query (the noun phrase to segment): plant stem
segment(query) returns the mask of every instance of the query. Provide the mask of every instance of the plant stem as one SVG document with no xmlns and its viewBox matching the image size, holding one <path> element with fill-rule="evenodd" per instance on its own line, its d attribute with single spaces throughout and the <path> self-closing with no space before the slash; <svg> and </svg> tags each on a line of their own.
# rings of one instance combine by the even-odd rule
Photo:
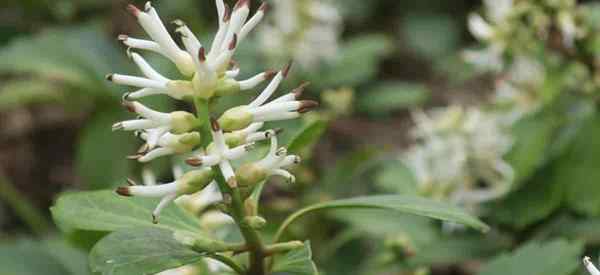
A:
<svg viewBox="0 0 600 275">
<path fill-rule="evenodd" d="M 45 234 L 51 226 L 47 221 L 43 214 L 24 196 L 16 189 L 4 175 L 0 171 L 0 200 L 5 201 L 14 211 L 30 228 L 34 232 L 39 235 Z"/>
<path fill-rule="evenodd" d="M 259 233 L 245 222 L 246 214 L 244 204 L 236 184 L 232 183 L 227 183 L 218 167 L 213 167 L 216 176 L 215 179 L 224 197 L 227 194 L 231 196 L 230 213 L 238 226 L 243 237 L 249 253 L 249 260 L 250 266 L 247 275 L 266 275 L 265 263 L 265 248 L 263 242 Z M 210 119 L 210 102 L 200 98 L 194 98 L 194 104 L 196 111 L 196 115 L 202 128 L 206 130 Z M 235 181 L 235 177 L 229 180 Z"/>
<path fill-rule="evenodd" d="M 242 275 L 246 274 L 246 270 L 242 267 L 240 266 L 234 261 L 230 258 L 226 256 L 218 254 L 207 254 L 206 256 L 208 257 L 219 261 L 233 269 L 236 273 Z"/>
<path fill-rule="evenodd" d="M 265 270 L 264 258 L 266 257 L 265 248 L 262 240 L 257 231 L 248 225 L 245 221 L 245 217 L 246 217 L 244 205 L 238 188 L 231 188 L 229 184 L 225 180 L 221 172 L 217 167 L 213 167 L 216 175 L 215 179 L 222 191 L 224 191 L 231 196 L 231 215 L 238 226 L 246 242 L 248 248 L 250 261 L 249 260 L 250 265 L 248 273 L 250 275 L 265 275 L 266 269 Z"/>
</svg>

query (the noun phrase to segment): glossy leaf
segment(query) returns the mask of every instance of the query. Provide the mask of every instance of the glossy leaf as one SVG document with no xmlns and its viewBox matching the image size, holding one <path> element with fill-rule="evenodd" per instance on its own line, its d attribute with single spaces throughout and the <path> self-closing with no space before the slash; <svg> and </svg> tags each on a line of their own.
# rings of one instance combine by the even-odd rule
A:
<svg viewBox="0 0 600 275">
<path fill-rule="evenodd" d="M 310 242 L 307 241 L 302 248 L 297 249 L 290 251 L 283 255 L 275 257 L 275 260 L 272 271 L 274 275 L 317 275 L 319 274 L 315 264 L 312 260 L 312 253 L 311 249 Z"/>
<path fill-rule="evenodd" d="M 577 242 L 570 242 L 563 240 L 558 240 L 546 243 L 530 243 L 509 254 L 505 254 L 497 257 L 487 264 L 483 268 L 479 275 L 503 275 L 507 274 L 516 275 L 568 275 L 573 273 L 580 264 L 580 255 L 582 251 L 582 245 Z"/>
<path fill-rule="evenodd" d="M 115 231 L 121 229 L 133 227 L 139 228 L 148 226 L 176 231 L 177 230 L 198 233 L 200 226 L 195 218 L 177 206 L 172 204 L 162 211 L 159 224 L 153 226 L 151 213 L 158 203 L 157 199 L 134 197 L 121 197 L 111 191 L 94 191 L 90 192 L 68 193 L 60 196 L 56 203 L 51 209 L 52 214 L 55 221 L 62 230 L 68 232 L 75 230 L 96 231 Z"/>
<path fill-rule="evenodd" d="M 92 271 L 107 275 L 154 274 L 165 270 L 174 268 L 199 261 L 202 255 L 176 240 L 173 231 L 157 228 L 146 227 L 140 228 L 139 227 L 120 230 L 112 233 L 103 239 L 95 245 L 90 254 L 90 264 Z"/>
</svg>

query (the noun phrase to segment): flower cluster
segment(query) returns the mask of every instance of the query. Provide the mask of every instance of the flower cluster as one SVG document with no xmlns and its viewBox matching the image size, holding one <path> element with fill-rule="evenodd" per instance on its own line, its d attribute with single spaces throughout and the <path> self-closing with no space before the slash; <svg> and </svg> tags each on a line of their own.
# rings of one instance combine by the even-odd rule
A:
<svg viewBox="0 0 600 275">
<path fill-rule="evenodd" d="M 123 105 L 131 112 L 137 114 L 139 118 L 115 123 L 112 130 L 134 131 L 144 144 L 131 158 L 143 163 L 168 155 L 189 156 L 186 162 L 196 168 L 175 177 L 174 181 L 163 184 L 137 185 L 129 180 L 130 185 L 118 188 L 117 193 L 124 196 L 141 196 L 162 198 L 153 213 L 154 222 L 158 222 L 160 211 L 175 199 L 198 210 L 221 199 L 214 194 L 218 191 L 214 181 L 217 171 L 221 173 L 231 188 L 242 188 L 248 192 L 258 183 L 273 175 L 283 176 L 292 183 L 295 177 L 283 168 L 300 161 L 297 156 L 287 154 L 285 149 L 277 146 L 277 130 L 262 130 L 265 122 L 292 119 L 317 106 L 317 102 L 299 99 L 304 85 L 273 100 L 269 100 L 290 71 L 291 62 L 280 71 L 265 71 L 245 80 L 235 80 L 241 70 L 233 58 L 235 51 L 241 43 L 263 18 L 267 9 L 266 4 L 262 4 L 256 13 L 250 17 L 250 0 L 239 0 L 232 9 L 221 0 L 215 0 L 220 24 L 209 49 L 205 47 L 181 20 L 174 21 L 183 49 L 178 45 L 170 34 L 149 1 L 142 10 L 130 4 L 127 10 L 134 16 L 150 38 L 149 40 L 120 35 L 119 39 L 128 47 L 128 55 L 139 68 L 144 77 L 118 74 L 109 74 L 106 79 L 118 84 L 136 87 L 134 91 L 126 93 L 123 97 Z M 244 90 L 250 90 L 267 80 L 271 82 L 251 103 L 229 109 L 217 119 L 210 118 L 210 130 L 206 128 L 208 117 L 202 118 L 186 111 L 160 112 L 150 108 L 138 101 L 146 96 L 165 95 L 177 100 L 207 102 L 206 109 L 215 98 L 233 95 Z M 157 72 L 136 50 L 154 52 L 165 57 L 175 64 L 181 75 L 181 79 L 170 79 Z M 231 162 L 245 156 L 255 143 L 264 140 L 270 140 L 271 150 L 265 158 L 255 163 L 246 163 L 236 168 Z M 211 134 L 212 142 L 203 142 L 202 128 Z M 199 113 L 210 110 L 195 110 Z M 201 144 L 209 144 L 202 148 Z"/>
<path fill-rule="evenodd" d="M 267 56 L 277 60 L 291 56 L 305 68 L 313 68 L 323 61 L 331 61 L 338 53 L 338 42 L 341 31 L 341 23 L 342 19 L 337 10 L 330 1 L 302 0 L 275 0 L 273 4 L 273 11 L 272 22 L 260 28 L 260 41 Z"/>
<path fill-rule="evenodd" d="M 438 199 L 450 200 L 457 204 L 468 207 L 474 207 L 478 203 L 496 198 L 508 191 L 513 177 L 513 169 L 503 160 L 503 156 L 511 147 L 512 141 L 495 116 L 483 112 L 476 108 L 466 108 L 455 106 L 432 111 L 430 116 L 419 110 L 413 113 L 416 124 L 413 134 L 418 142 L 407 151 L 403 160 L 413 172 L 417 181 L 418 191 L 424 195 Z"/>
</svg>

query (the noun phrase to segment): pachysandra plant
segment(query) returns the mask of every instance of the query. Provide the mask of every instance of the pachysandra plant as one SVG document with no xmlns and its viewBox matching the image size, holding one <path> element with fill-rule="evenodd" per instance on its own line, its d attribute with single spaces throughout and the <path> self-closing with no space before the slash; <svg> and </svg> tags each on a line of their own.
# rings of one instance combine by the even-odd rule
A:
<svg viewBox="0 0 600 275">
<path fill-rule="evenodd" d="M 319 203 L 299 210 L 289 216 L 279 227 L 270 244 L 265 243 L 260 232 L 268 221 L 259 214 L 261 192 L 266 181 L 273 177 L 279 177 L 292 184 L 297 179 L 288 169 L 301 161 L 295 154 L 303 142 L 292 140 L 289 152 L 278 140 L 279 129 L 266 127 L 269 122 L 295 119 L 318 106 L 318 102 L 301 99 L 306 83 L 280 96 L 273 96 L 291 71 L 291 61 L 279 71 L 267 70 L 244 80 L 237 80 L 241 69 L 233 58 L 238 47 L 265 16 L 267 5 L 263 3 L 252 16 L 250 0 L 239 0 L 232 9 L 222 0 L 215 0 L 219 27 L 209 47 L 205 46 L 180 19 L 173 21 L 181 43 L 177 43 L 149 1 L 142 10 L 131 4 L 127 8 L 151 39 L 120 35 L 119 40 L 128 47 L 127 54 L 137 66 L 143 76 L 109 74 L 106 78 L 116 84 L 132 87 L 132 91 L 123 94 L 122 105 L 138 117 L 112 125 L 112 131 L 131 131 L 144 144 L 127 158 L 144 164 L 141 185 L 130 179 L 107 198 L 98 193 L 83 194 L 86 200 L 102 200 L 103 205 L 118 204 L 123 206 L 106 217 L 124 215 L 128 218 L 100 222 L 82 229 L 113 232 L 96 244 L 90 255 L 91 265 L 95 271 L 105 274 L 184 274 L 197 271 L 194 263 L 205 263 L 211 273 L 259 275 L 292 272 L 300 268 L 307 274 L 318 274 L 312 258 L 310 242 L 280 241 L 290 224 L 303 215 L 312 211 L 334 208 L 375 208 L 409 213 L 466 224 L 483 231 L 488 228 L 484 223 L 456 208 L 421 198 L 388 196 L 363 197 Z M 243 91 L 253 90 L 266 81 L 270 81 L 249 104 L 234 106 L 219 114 L 214 112 L 216 100 L 223 97 L 236 96 Z M 151 109 L 142 102 L 149 96 L 166 96 L 194 106 L 194 113 L 187 109 L 168 111 Z M 171 61 L 180 73 L 178 79 L 167 78 L 150 65 L 141 54 L 147 52 L 160 55 Z M 146 163 L 166 158 L 173 160 L 173 178 L 160 184 Z M 73 219 L 81 212 L 67 206 L 78 195 L 60 199 L 53 212 L 74 211 L 63 216 L 64 220 Z M 249 154 L 260 143 L 270 146 L 265 156 L 254 161 Z M 237 243 L 220 241 L 231 227 L 243 242 Z M 320 19 L 339 20 L 335 10 L 320 10 Z M 304 55 L 317 55 L 318 51 L 304 51 Z M 248 254 L 247 261 L 237 256 L 244 253 Z M 136 243 L 138 238 L 151 241 Z M 307 132 L 300 131 L 300 140 Z"/>
</svg>

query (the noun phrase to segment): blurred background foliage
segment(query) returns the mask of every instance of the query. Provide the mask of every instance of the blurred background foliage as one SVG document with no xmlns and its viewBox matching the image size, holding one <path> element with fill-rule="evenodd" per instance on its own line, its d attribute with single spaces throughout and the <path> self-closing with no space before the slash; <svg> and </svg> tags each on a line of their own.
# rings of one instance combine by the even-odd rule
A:
<svg viewBox="0 0 600 275">
<path fill-rule="evenodd" d="M 292 143 L 290 150 L 309 160 L 295 170 L 297 185 L 271 184 L 266 186 L 263 214 L 269 221 L 269 231 L 290 212 L 306 204 L 354 195 L 389 193 L 419 193 L 419 175 L 404 161 L 408 149 L 415 145 L 413 110 L 442 108 L 453 105 L 483 109 L 506 107 L 494 99 L 499 82 L 508 77 L 510 64 L 521 55 L 533 57 L 541 62 L 543 79 L 525 91 L 535 93 L 536 107 L 509 123 L 510 150 L 502 156 L 514 173 L 509 191 L 472 209 L 494 228 L 483 236 L 467 229 L 411 216 L 370 211 L 345 210 L 307 217 L 290 229 L 301 240 L 310 236 L 316 262 L 323 274 L 467 274 L 558 275 L 583 274 L 578 264 L 583 253 L 596 256 L 600 245 L 600 117 L 596 109 L 598 96 L 597 69 L 600 58 L 600 5 L 589 0 L 578 3 L 576 23 L 585 27 L 585 38 L 578 39 L 574 50 L 553 49 L 552 39 L 537 39 L 537 34 L 509 32 L 502 58 L 509 61 L 504 69 L 483 71 L 464 61 L 465 49 L 480 49 L 496 42 L 478 42 L 467 27 L 469 13 L 484 11 L 481 1 L 467 0 L 448 1 L 332 0 L 343 21 L 335 57 L 314 67 L 296 66 L 285 90 L 309 80 L 308 96 L 320 100 L 323 107 L 301 122 L 277 123 L 285 129 L 282 144 Z M 88 274 L 87 251 L 104 232 L 80 232 L 63 237 L 52 223 L 48 209 L 61 191 L 109 189 L 140 173 L 141 166 L 124 158 L 140 144 L 127 134 L 110 132 L 110 124 L 128 117 L 119 106 L 123 89 L 104 80 L 106 73 L 126 73 L 134 70 L 116 36 L 122 33 L 141 33 L 138 25 L 124 10 L 125 1 L 67 0 L 6 1 L 0 4 L 0 264 L 4 274 Z M 182 19 L 201 37 L 209 37 L 216 21 L 213 1 L 183 0 L 154 2 L 164 20 Z M 293 54 L 273 59 L 255 35 L 236 53 L 243 75 L 249 76 L 266 68 L 282 66 Z M 572 1 L 514 1 L 559 12 L 574 7 Z M 512 20 L 520 23 L 553 21 L 532 8 L 532 12 Z M 153 98 L 149 104 L 160 110 L 172 109 L 176 102 L 163 98 Z M 150 59 L 167 76 L 176 69 L 160 58 Z M 170 177 L 170 164 L 165 161 L 155 164 L 165 180 Z M 222 106 L 243 102 L 253 94 L 245 94 Z M 475 178 L 484 187 L 491 183 Z"/>
</svg>

